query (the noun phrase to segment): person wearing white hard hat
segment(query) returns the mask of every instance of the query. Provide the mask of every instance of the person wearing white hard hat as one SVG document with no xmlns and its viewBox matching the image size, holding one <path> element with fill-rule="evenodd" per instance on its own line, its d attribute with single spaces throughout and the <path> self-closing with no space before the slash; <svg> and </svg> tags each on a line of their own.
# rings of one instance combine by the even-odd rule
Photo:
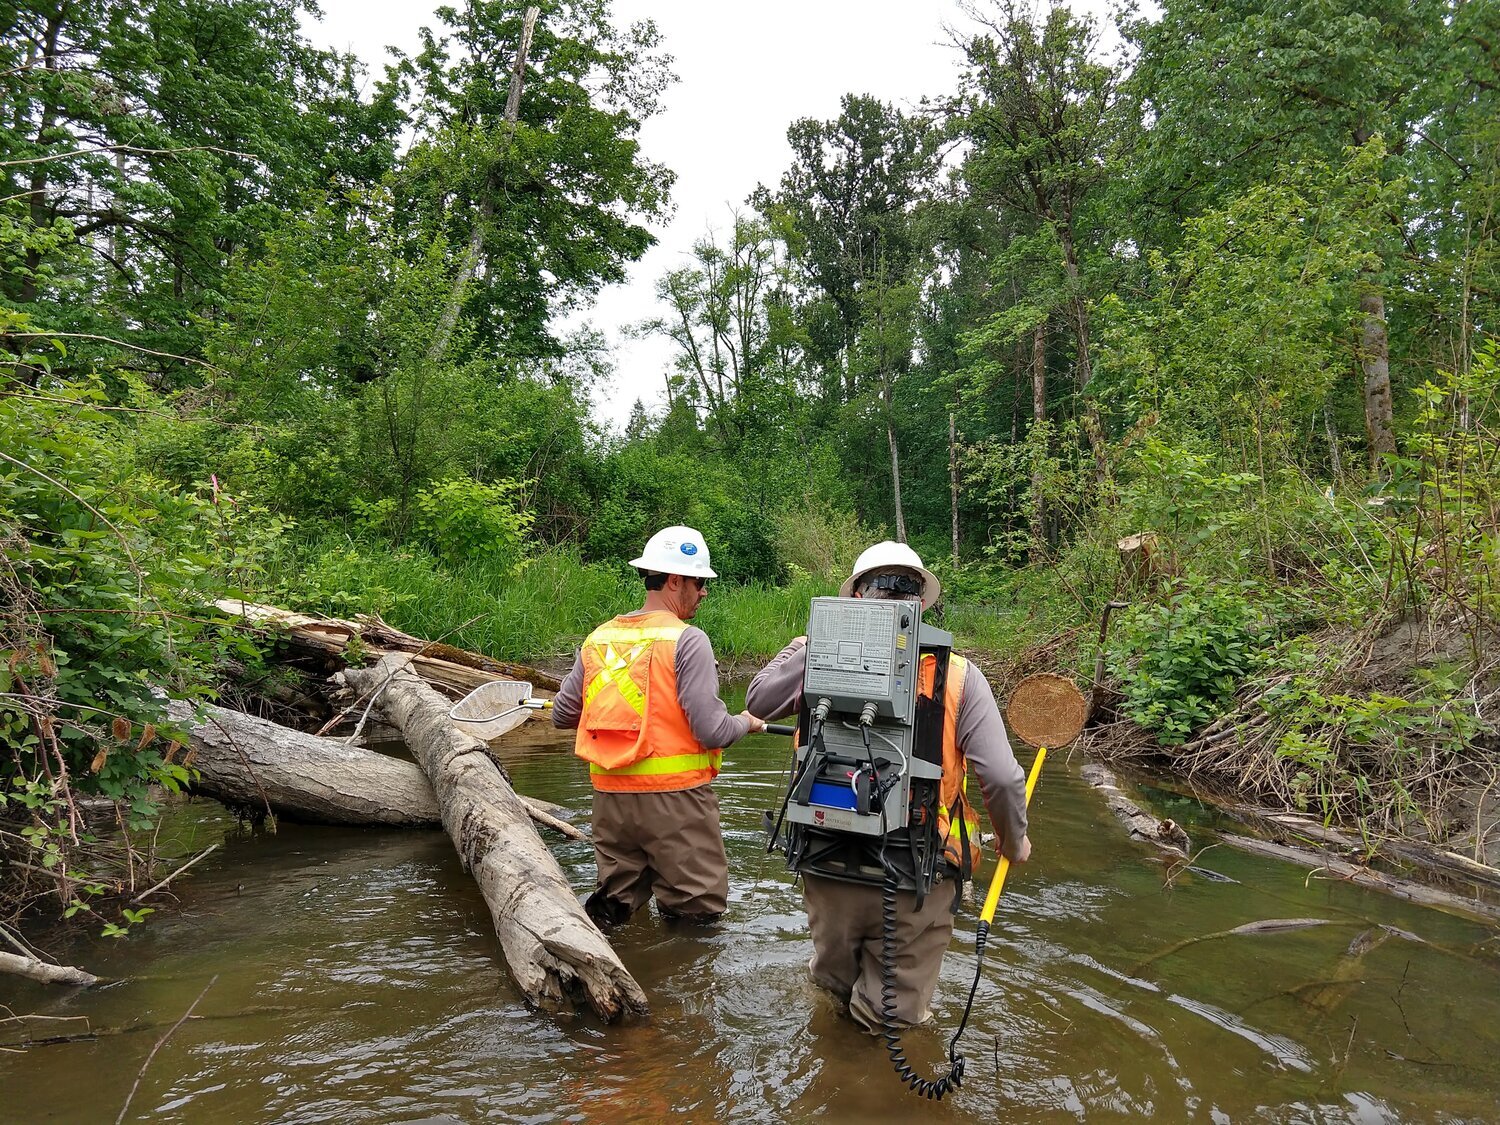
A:
<svg viewBox="0 0 1500 1125">
<path fill-rule="evenodd" d="M 943 774 L 937 832 L 944 854 L 939 874 L 954 886 L 954 894 L 898 892 L 894 946 L 895 1024 L 906 1027 L 926 1022 L 960 899 L 958 891 L 979 863 L 979 823 L 966 780 L 972 765 L 1001 852 L 1015 862 L 1025 862 L 1030 855 L 1024 773 L 1012 750 L 991 687 L 976 666 L 955 654 L 950 656 L 943 702 Z M 847 1004 L 850 1016 L 868 1032 L 881 1031 L 882 876 L 877 868 L 840 858 L 820 873 L 816 862 L 801 868 L 813 955 L 808 968 L 814 981 Z M 885 540 L 863 551 L 839 591 L 842 597 L 920 600 L 923 612 L 935 606 L 942 591 L 938 580 L 908 545 Z M 806 637 L 797 637 L 754 677 L 746 695 L 748 709 L 770 720 L 800 711 L 807 655 Z M 925 655 L 919 690 L 923 696 L 934 696 L 936 656 Z"/>
<path fill-rule="evenodd" d="M 639 557 L 631 561 L 646 585 L 643 607 L 599 625 L 585 640 L 553 703 L 554 726 L 576 729 L 575 754 L 587 762 L 594 791 L 592 824 L 599 886 L 584 905 L 601 926 L 622 923 L 654 896 L 664 917 L 713 922 L 727 909 L 728 873 L 717 800 L 710 784 L 719 771 L 723 748 L 766 725 L 747 711 L 733 716 L 719 697 L 716 661 L 707 634 L 688 623 L 708 593 L 707 582 L 716 576 L 704 538 L 692 527 L 672 526 L 653 534 Z"/>
</svg>

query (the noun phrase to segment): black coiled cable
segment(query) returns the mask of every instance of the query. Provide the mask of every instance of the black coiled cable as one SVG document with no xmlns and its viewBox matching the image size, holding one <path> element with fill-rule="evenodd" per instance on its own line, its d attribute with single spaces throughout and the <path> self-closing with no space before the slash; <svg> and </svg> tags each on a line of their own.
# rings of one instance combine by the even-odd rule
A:
<svg viewBox="0 0 1500 1125">
<path fill-rule="evenodd" d="M 926 1079 L 916 1072 L 905 1057 L 895 1023 L 895 973 L 896 895 L 899 884 L 895 871 L 887 865 L 883 885 L 881 969 L 881 1002 L 882 1034 L 894 1068 L 901 1079 L 912 1091 L 931 1100 L 940 1100 L 951 1090 L 961 1086 L 965 1065 L 965 1057 L 957 1052 L 956 1046 L 967 1020 L 977 984 L 978 973 L 959 1029 L 949 1044 L 949 1071 L 936 1079 Z"/>
</svg>

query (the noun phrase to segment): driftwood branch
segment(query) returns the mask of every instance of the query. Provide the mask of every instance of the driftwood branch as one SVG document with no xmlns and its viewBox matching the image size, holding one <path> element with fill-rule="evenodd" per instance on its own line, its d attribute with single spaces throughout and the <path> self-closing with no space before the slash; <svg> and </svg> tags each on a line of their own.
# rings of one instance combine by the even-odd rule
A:
<svg viewBox="0 0 1500 1125">
<path fill-rule="evenodd" d="M 1355 923 L 1336 923 L 1320 918 L 1294 918 L 1290 919 L 1264 919 L 1229 929 L 1195 936 L 1183 939 L 1155 952 L 1133 966 L 1128 975 L 1135 976 L 1154 963 L 1183 950 L 1204 942 L 1238 936 L 1252 936 L 1283 933 L 1327 925 L 1350 925 Z"/>
<path fill-rule="evenodd" d="M 0 971 L 24 977 L 40 983 L 88 986 L 98 983 L 100 978 L 75 967 L 59 965 L 32 957 L 0 952 Z"/>
<path fill-rule="evenodd" d="M 550 828 L 575 841 L 585 841 L 589 839 L 588 834 L 571 824 L 559 818 L 540 806 L 533 798 L 518 794 L 519 799 L 532 820 L 538 824 Z"/>
<path fill-rule="evenodd" d="M 1500 869 L 1438 846 L 1417 841 L 1387 838 L 1377 840 L 1367 849 L 1441 876 L 1468 881 L 1500 890 Z M 1351 856 L 1367 850 L 1364 842 L 1306 815 L 1249 805 L 1225 805 L 1225 810 L 1260 827 L 1270 826 L 1272 835 L 1286 834 L 1336 848 Z"/>
<path fill-rule="evenodd" d="M 170 874 L 148 889 L 135 897 L 132 901 L 139 903 L 152 894 L 166 886 L 187 870 L 217 849 L 219 845 L 215 843 L 175 869 Z"/>
<path fill-rule="evenodd" d="M 1478 897 L 1468 897 L 1436 889 L 1347 862 L 1325 853 L 1273 843 L 1263 840 L 1229 834 L 1220 834 L 1224 842 L 1251 853 L 1314 868 L 1314 873 L 1321 871 L 1334 878 L 1368 889 L 1380 891 L 1415 903 L 1476 917 L 1492 922 L 1500 920 L 1500 908 Z"/>
<path fill-rule="evenodd" d="M 184 1013 L 156 1043 L 141 1066 L 116 1120 L 116 1125 L 124 1121 L 131 1102 L 151 1062 L 160 1049 L 177 1029 L 188 1019 L 209 990 L 217 981 L 219 974 L 215 974 Z"/>
</svg>

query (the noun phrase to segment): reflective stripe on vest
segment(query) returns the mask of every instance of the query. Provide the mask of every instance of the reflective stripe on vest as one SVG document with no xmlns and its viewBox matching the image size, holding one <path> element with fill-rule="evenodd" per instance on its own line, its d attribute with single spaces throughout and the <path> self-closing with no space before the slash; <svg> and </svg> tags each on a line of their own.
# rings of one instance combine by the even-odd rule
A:
<svg viewBox="0 0 1500 1125">
<path fill-rule="evenodd" d="M 720 768 L 722 759 L 722 750 L 714 750 L 706 752 L 666 756 L 648 756 L 633 764 L 610 770 L 592 763 L 590 767 L 591 775 L 606 774 L 612 776 L 654 776 L 712 769 L 716 774 Z"/>
<path fill-rule="evenodd" d="M 612 643 L 605 643 L 601 653 L 601 669 L 584 690 L 583 704 L 586 708 L 594 701 L 599 692 L 608 686 L 613 686 L 620 692 L 624 700 L 639 717 L 644 718 L 646 707 L 645 694 L 630 676 L 631 665 L 644 653 L 650 642 L 642 640 L 623 653 L 618 652 Z"/>
<path fill-rule="evenodd" d="M 720 769 L 721 751 L 702 746 L 694 737 L 676 694 L 675 645 L 687 626 L 668 612 L 657 611 L 628 618 L 617 618 L 599 627 L 586 639 L 582 652 L 586 680 L 582 713 L 575 742 L 575 754 L 589 762 L 591 783 L 600 791 L 670 791 L 694 788 L 710 782 Z"/>
</svg>

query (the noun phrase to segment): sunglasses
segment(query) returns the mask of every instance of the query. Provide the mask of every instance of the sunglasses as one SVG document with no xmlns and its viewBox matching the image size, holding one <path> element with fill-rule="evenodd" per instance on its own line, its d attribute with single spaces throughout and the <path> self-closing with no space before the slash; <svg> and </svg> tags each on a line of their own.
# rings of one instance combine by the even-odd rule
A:
<svg viewBox="0 0 1500 1125">
<path fill-rule="evenodd" d="M 888 591 L 907 597 L 920 597 L 924 587 L 923 581 L 916 577 L 904 574 L 882 574 L 867 580 L 866 587 L 871 590 Z"/>
<path fill-rule="evenodd" d="M 704 589 L 708 583 L 708 579 L 704 577 L 700 577 L 688 576 L 688 580 L 700 591 Z"/>
</svg>

